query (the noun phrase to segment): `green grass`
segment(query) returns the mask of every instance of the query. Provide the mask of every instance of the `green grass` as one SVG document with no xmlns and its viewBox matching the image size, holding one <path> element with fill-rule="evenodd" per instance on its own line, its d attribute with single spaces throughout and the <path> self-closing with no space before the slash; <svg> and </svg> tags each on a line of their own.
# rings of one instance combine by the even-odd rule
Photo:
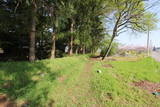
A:
<svg viewBox="0 0 160 107">
<path fill-rule="evenodd" d="M 88 71 L 87 72 L 88 68 L 86 67 L 91 66 L 87 63 L 85 67 L 83 68 L 83 72 L 79 72 L 79 74 L 74 75 L 70 76 L 69 80 L 65 83 L 61 83 L 58 87 L 55 88 L 55 92 L 54 90 L 50 95 L 50 98 L 53 99 L 54 99 L 55 103 L 53 105 L 56 107 L 79 107 L 92 107 L 95 103 L 93 96 L 94 98 L 92 91 L 90 87 L 90 81 L 92 77 L 92 72 Z M 78 67 L 80 67 L 79 65 Z"/>
<path fill-rule="evenodd" d="M 158 98 L 156 98 L 150 93 L 145 90 L 135 87 L 132 83 L 136 81 L 146 80 L 154 82 L 160 83 L 160 64 L 151 58 L 117 58 L 117 61 L 89 61 L 87 56 L 74 56 L 72 57 L 68 57 L 52 60 L 48 60 L 36 61 L 35 63 L 23 62 L 12 62 L 0 63 L 0 93 L 6 94 L 12 99 L 16 101 L 19 105 L 25 102 L 29 102 L 29 107 L 77 107 L 138 107 L 160 107 L 160 103 Z M 113 68 L 107 68 L 103 66 L 108 64 L 112 64 Z M 99 69 L 102 70 L 102 73 L 95 72 Z"/>
<path fill-rule="evenodd" d="M 16 99 L 18 103 L 24 102 L 25 101 L 29 102 L 31 107 L 36 107 L 38 104 L 38 107 L 48 107 L 48 104 L 55 99 L 50 99 L 50 95 L 60 83 L 60 81 L 58 78 L 62 77 L 60 76 L 64 76 L 66 77 L 64 81 L 66 83 L 76 77 L 75 75 L 77 75 L 82 71 L 87 60 L 85 56 L 80 56 L 78 57 L 68 57 L 60 59 L 53 60 L 49 60 L 37 61 L 35 63 L 23 62 L 12 62 L 0 63 L 0 93 L 6 93 L 10 98 L 15 99 Z"/>
<path fill-rule="evenodd" d="M 151 58 L 145 58 L 135 61 L 122 61 L 102 62 L 97 62 L 94 66 L 94 70 L 101 69 L 103 72 L 100 74 L 95 73 L 95 78 L 92 83 L 92 88 L 96 93 L 97 99 L 101 102 L 102 106 L 115 107 L 159 107 L 160 105 L 159 99 L 155 98 L 152 94 L 146 91 L 133 86 L 132 84 L 134 81 L 147 80 L 153 82 L 160 82 L 160 63 L 159 63 L 155 61 Z M 106 64 L 112 64 L 113 68 L 106 68 L 102 66 Z"/>
</svg>

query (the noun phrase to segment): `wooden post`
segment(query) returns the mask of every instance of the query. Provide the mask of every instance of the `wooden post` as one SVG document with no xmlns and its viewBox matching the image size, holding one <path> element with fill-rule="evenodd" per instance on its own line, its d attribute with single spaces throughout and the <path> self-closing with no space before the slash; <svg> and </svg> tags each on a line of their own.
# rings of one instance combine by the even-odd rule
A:
<svg viewBox="0 0 160 107">
<path fill-rule="evenodd" d="M 148 26 L 147 38 L 147 55 L 150 56 L 150 51 L 149 46 L 150 42 L 149 44 L 150 37 L 149 32 L 149 28 Z"/>
</svg>

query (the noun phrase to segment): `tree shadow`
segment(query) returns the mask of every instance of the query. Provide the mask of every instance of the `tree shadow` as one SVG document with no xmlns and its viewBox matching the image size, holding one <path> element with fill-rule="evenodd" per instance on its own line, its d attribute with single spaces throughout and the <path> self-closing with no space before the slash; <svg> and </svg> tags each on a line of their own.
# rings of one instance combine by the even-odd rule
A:
<svg viewBox="0 0 160 107">
<path fill-rule="evenodd" d="M 29 92 L 30 94 L 32 90 L 36 91 L 36 85 L 42 81 L 49 81 L 51 82 L 55 80 L 60 74 L 51 70 L 51 67 L 47 66 L 46 62 L 47 63 L 51 63 L 48 61 L 38 61 L 33 63 L 25 62 L 10 62 L 0 63 L 0 93 L 5 93 L 9 98 L 14 100 L 20 97 L 25 97 Z M 37 100 L 36 103 L 37 104 L 39 103 L 37 99 L 40 99 L 41 96 L 43 97 L 47 95 L 48 91 L 48 86 L 42 86 L 43 88 L 39 95 L 42 95 L 40 96 L 38 96 L 38 95 L 31 100 Z M 31 101 L 29 102 L 33 103 L 36 101 Z"/>
</svg>

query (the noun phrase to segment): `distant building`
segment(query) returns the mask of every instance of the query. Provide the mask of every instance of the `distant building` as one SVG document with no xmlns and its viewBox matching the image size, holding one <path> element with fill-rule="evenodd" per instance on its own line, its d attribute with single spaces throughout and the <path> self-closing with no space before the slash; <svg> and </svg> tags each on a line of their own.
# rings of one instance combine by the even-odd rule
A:
<svg viewBox="0 0 160 107">
<path fill-rule="evenodd" d="M 118 50 L 131 51 L 131 50 L 134 51 L 138 51 L 143 52 L 147 51 L 147 48 L 144 46 L 122 46 L 118 48 L 120 49 Z"/>
<path fill-rule="evenodd" d="M 118 54 L 122 56 L 135 56 L 139 54 L 147 52 L 147 48 L 144 46 L 123 46 L 119 47 L 119 49 Z"/>
</svg>

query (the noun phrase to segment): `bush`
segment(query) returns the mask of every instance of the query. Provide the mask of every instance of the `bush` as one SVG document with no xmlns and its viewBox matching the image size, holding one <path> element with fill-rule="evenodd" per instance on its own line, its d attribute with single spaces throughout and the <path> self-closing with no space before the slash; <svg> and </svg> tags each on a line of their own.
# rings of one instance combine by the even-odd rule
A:
<svg viewBox="0 0 160 107">
<path fill-rule="evenodd" d="M 117 43 L 113 43 L 112 46 L 112 47 L 109 53 L 109 56 L 115 55 L 117 52 L 118 47 Z M 105 54 L 106 50 L 106 48 L 102 48 L 101 51 L 100 56 L 103 56 Z M 108 47 L 108 46 L 107 45 L 107 47 Z"/>
</svg>

